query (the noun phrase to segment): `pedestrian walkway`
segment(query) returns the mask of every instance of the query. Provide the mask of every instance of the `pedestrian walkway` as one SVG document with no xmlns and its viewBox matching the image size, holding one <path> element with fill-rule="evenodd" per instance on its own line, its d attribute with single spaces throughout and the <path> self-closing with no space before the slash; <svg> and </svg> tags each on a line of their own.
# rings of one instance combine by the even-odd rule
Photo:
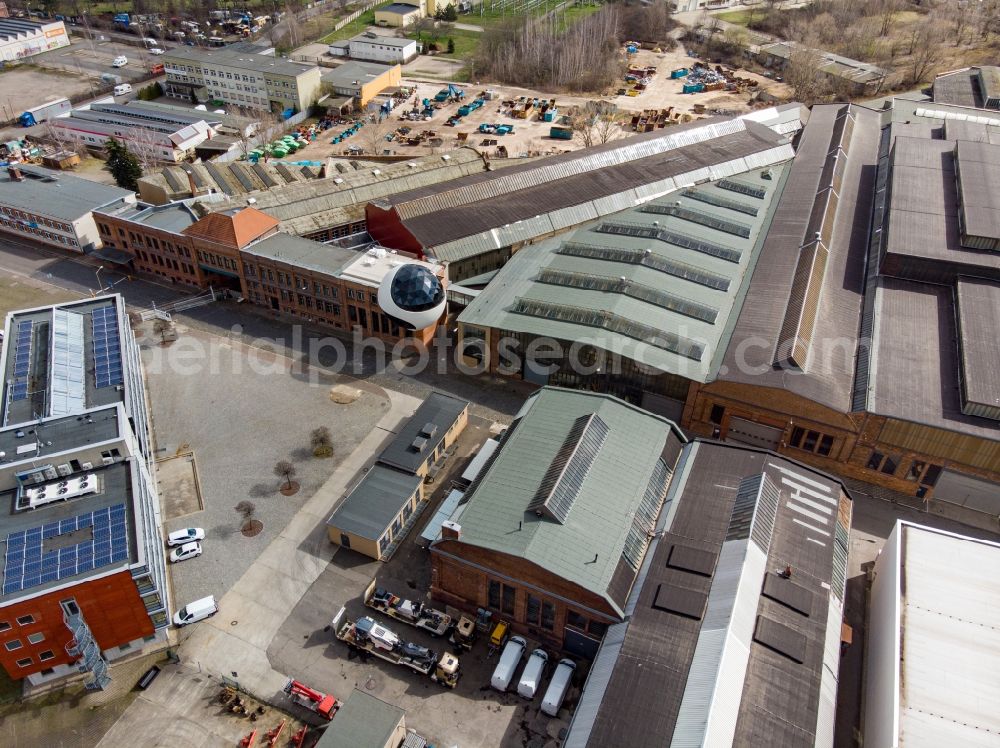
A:
<svg viewBox="0 0 1000 748">
<path fill-rule="evenodd" d="M 267 647 L 294 607 L 329 563 L 335 550 L 327 538 L 325 522 L 333 506 L 340 500 L 355 477 L 371 461 L 381 445 L 420 404 L 420 399 L 387 390 L 390 401 L 389 409 L 376 426 L 341 464 L 330 478 L 303 507 L 219 603 L 219 613 L 205 622 L 180 630 L 178 650 L 185 667 L 173 678 L 160 678 L 128 711 L 126 719 L 137 724 L 162 720 L 165 713 L 183 713 L 185 700 L 190 701 L 191 713 L 195 713 L 205 695 L 196 687 L 185 688 L 177 682 L 178 678 L 231 677 L 244 690 L 263 701 L 279 704 L 283 701 L 282 690 L 289 676 L 272 669 L 266 653 Z M 112 731 L 100 745 L 111 748 Z M 192 745 L 212 744 L 199 740 Z"/>
</svg>

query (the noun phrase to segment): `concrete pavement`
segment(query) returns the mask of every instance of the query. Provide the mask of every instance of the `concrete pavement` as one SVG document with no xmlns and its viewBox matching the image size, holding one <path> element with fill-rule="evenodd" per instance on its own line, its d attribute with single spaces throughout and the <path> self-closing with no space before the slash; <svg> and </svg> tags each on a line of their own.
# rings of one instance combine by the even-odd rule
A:
<svg viewBox="0 0 1000 748">
<path fill-rule="evenodd" d="M 204 703 L 204 678 L 209 675 L 234 677 L 243 689 L 265 701 L 280 704 L 287 675 L 274 670 L 268 661 L 266 649 L 288 615 L 328 564 L 335 550 L 326 537 L 325 519 L 383 442 L 420 404 L 419 398 L 389 391 L 390 407 L 378 424 L 340 465 L 331 477 L 304 506 L 236 584 L 219 602 L 220 612 L 208 621 L 180 630 L 178 652 L 186 666 L 176 669 L 174 677 L 160 679 L 128 710 L 128 720 L 137 724 L 163 723 L 165 714 L 195 713 Z M 98 745 L 110 748 L 120 745 L 118 731 L 113 729 Z M 187 739 L 192 724 L 185 724 L 183 732 Z M 185 674 L 189 685 L 177 684 Z M 191 745 L 209 745 L 202 740 Z"/>
</svg>

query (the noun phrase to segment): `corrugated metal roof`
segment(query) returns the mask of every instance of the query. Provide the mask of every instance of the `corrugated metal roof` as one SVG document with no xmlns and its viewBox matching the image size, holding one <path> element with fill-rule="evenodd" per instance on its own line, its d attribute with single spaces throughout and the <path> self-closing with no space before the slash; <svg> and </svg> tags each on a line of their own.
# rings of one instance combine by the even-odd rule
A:
<svg viewBox="0 0 1000 748">
<path fill-rule="evenodd" d="M 669 517 L 644 566 L 641 584 L 633 590 L 630 621 L 609 631 L 577 708 L 565 745 L 569 748 L 627 745 L 632 748 L 697 745 L 813 746 L 820 711 L 824 720 L 832 720 L 834 704 L 821 698 L 828 628 L 832 625 L 839 637 L 839 618 L 825 615 L 828 600 L 841 607 L 828 588 L 833 578 L 833 543 L 807 543 L 793 507 L 805 487 L 815 492 L 819 502 L 837 516 L 838 505 L 846 501 L 841 484 L 826 475 L 758 450 L 699 441 L 685 447 L 671 493 Z M 756 544 L 743 540 L 725 540 L 733 521 L 737 492 L 747 477 L 765 475 L 780 496 L 767 561 Z M 798 584 L 808 588 L 822 614 L 807 616 L 759 594 L 767 570 L 791 563 Z M 804 643 L 800 664 L 750 640 L 758 615 L 800 634 Z M 710 602 L 702 621 L 656 607 L 673 589 L 708 595 Z M 710 576 L 674 568 L 668 562 L 678 544 L 710 554 L 715 562 Z M 682 703 L 702 717 L 681 724 Z M 756 556 L 752 564 L 745 563 L 748 545 Z M 703 669 L 693 667 L 699 651 Z M 724 660 L 740 667 L 720 669 Z"/>
<path fill-rule="evenodd" d="M 786 166 L 775 166 L 766 179 L 759 171 L 742 174 L 743 183 L 763 192 L 755 217 L 726 206 L 731 194 L 710 183 L 652 201 L 582 227 L 562 240 L 550 240 L 521 249 L 459 317 L 461 323 L 588 343 L 609 351 L 636 358 L 656 368 L 704 382 L 714 373 L 724 347 L 728 319 L 734 308 L 742 285 L 748 280 L 784 181 Z M 693 358 L 681 352 L 633 338 L 616 326 L 586 324 L 567 320 L 566 315 L 528 316 L 515 311 L 518 300 L 570 307 L 643 323 L 648 328 L 696 342 L 703 355 Z M 693 193 L 719 199 L 720 204 L 692 199 Z M 732 233 L 738 221 L 742 236 Z M 659 293 L 643 293 L 651 287 Z"/>
<path fill-rule="evenodd" d="M 674 424 L 610 396 L 545 387 L 528 398 L 516 429 L 502 441 L 493 461 L 467 493 L 461 521 L 461 543 L 523 558 L 606 599 L 613 608 L 623 609 L 625 596 L 612 595 L 611 587 L 635 513 L 639 507 L 657 463 L 668 443 L 682 440 Z M 602 418 L 609 431 L 591 466 L 583 478 L 564 523 L 525 511 L 537 494 L 545 476 L 576 420 L 593 413 Z M 629 572 L 629 587 L 636 572 Z"/>
<path fill-rule="evenodd" d="M 899 724 L 898 745 L 904 748 L 937 748 L 941 746 L 980 746 L 995 743 L 1000 731 L 1000 712 L 986 705 L 1000 703 L 1000 680 L 995 676 L 1000 668 L 1000 588 L 995 571 L 1000 565 L 1000 544 L 955 535 L 901 522 L 893 533 L 898 537 L 902 532 L 899 575 L 905 582 L 905 593 L 896 602 L 902 634 L 895 633 L 896 620 L 883 621 L 878 635 L 896 638 L 900 647 L 891 666 L 899 672 L 898 714 Z M 942 688 L 941 673 L 947 673 L 947 688 Z"/>
<path fill-rule="evenodd" d="M 417 190 L 393 196 L 382 203 L 394 210 L 407 228 L 425 248 L 432 250 L 440 245 L 611 196 L 684 174 L 697 179 L 696 171 L 778 148 L 783 145 L 784 139 L 754 121 L 736 120 L 708 120 L 644 134 L 591 149 L 554 156 L 535 164 L 517 165 L 502 175 L 485 174 L 463 179 L 447 190 Z"/>
</svg>

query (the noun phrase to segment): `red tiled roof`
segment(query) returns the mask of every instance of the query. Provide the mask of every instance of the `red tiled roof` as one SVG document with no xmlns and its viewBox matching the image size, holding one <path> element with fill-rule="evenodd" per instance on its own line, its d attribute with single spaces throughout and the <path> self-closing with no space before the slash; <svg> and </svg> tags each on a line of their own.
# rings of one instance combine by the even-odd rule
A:
<svg viewBox="0 0 1000 748">
<path fill-rule="evenodd" d="M 184 229 L 184 234 L 205 239 L 217 243 L 237 248 L 241 248 L 279 227 L 278 220 L 252 207 L 246 207 L 234 213 L 211 213 Z"/>
</svg>

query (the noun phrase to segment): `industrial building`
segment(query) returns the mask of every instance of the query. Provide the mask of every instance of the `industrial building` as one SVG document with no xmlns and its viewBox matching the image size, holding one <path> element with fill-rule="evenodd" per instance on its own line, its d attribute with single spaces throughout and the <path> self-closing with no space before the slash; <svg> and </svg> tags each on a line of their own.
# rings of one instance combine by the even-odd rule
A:
<svg viewBox="0 0 1000 748">
<path fill-rule="evenodd" d="M 717 376 L 729 331 L 753 273 L 788 171 L 786 163 L 763 170 L 756 169 L 707 181 L 585 225 L 575 231 L 522 248 L 459 316 L 460 347 L 469 366 L 479 364 L 492 373 L 502 371 L 537 383 L 599 389 L 629 399 L 680 423 L 691 381 L 706 382 Z M 559 351 L 532 345 L 542 339 L 557 341 Z M 519 371 L 511 371 L 507 359 L 512 352 L 518 354 Z"/>
<path fill-rule="evenodd" d="M 135 194 L 130 191 L 84 179 L 62 172 L 25 164 L 12 164 L 0 172 L 0 230 L 6 233 L 78 253 L 88 253 L 101 246 L 101 239 L 92 212 L 99 209 L 119 209 L 135 205 Z"/>
<path fill-rule="evenodd" d="M 373 32 L 366 32 L 350 39 L 331 43 L 329 47 L 329 54 L 336 57 L 348 57 L 355 60 L 394 64 L 406 64 L 416 57 L 419 53 L 417 41 L 410 39 L 378 35 Z"/>
<path fill-rule="evenodd" d="M 401 80 L 401 68 L 399 64 L 386 65 L 367 62 L 350 61 L 332 69 L 324 69 L 321 80 L 331 88 L 335 96 L 347 98 L 349 102 L 334 102 L 334 106 L 340 107 L 349 104 L 355 109 L 362 109 L 385 89 L 399 85 Z"/>
<path fill-rule="evenodd" d="M 625 619 L 628 596 L 639 573 L 648 542 L 664 502 L 684 439 L 672 422 L 607 395 L 546 387 L 530 396 L 500 440 L 500 444 L 467 491 L 449 521 L 443 523 L 441 537 L 430 546 L 432 569 L 431 596 L 473 614 L 481 607 L 512 624 L 513 629 L 555 648 L 592 658 L 607 628 Z"/>
<path fill-rule="evenodd" d="M 876 559 L 870 596 L 865 667 L 864 745 L 879 748 L 904 745 L 919 748 L 943 746 L 994 746 L 1000 733 L 1000 718 L 992 707 L 1000 697 L 1000 684 L 995 676 L 1000 665 L 1000 589 L 995 571 L 1000 563 L 1000 544 L 963 536 L 899 520 Z"/>
<path fill-rule="evenodd" d="M 407 736 L 404 710 L 375 697 L 356 687 L 336 712 L 336 719 L 329 724 L 314 748 L 400 748 Z"/>
<path fill-rule="evenodd" d="M 450 454 L 452 446 L 467 424 L 469 403 L 442 393 L 434 392 L 424 401 L 384 448 L 363 478 L 337 507 L 327 521 L 328 536 L 331 542 L 342 547 L 351 549 L 378 560 L 388 560 L 408 533 L 426 507 L 423 486 L 425 482 L 432 482 Z"/>
<path fill-rule="evenodd" d="M 563 744 L 568 748 L 620 745 L 635 748 L 670 746 L 783 746 L 787 748 L 828 748 L 833 745 L 852 501 L 839 481 L 803 465 L 761 450 L 698 440 L 684 447 L 647 553 L 624 607 L 623 621 L 610 626 L 593 664 Z M 866 734 L 865 745 L 889 746 L 895 743 L 870 743 Z"/>
<path fill-rule="evenodd" d="M 449 262 L 452 281 L 460 281 L 498 269 L 525 244 L 645 202 L 657 196 L 688 187 L 707 178 L 720 177 L 771 167 L 791 159 L 794 154 L 789 138 L 752 119 L 710 118 L 535 161 L 517 164 L 497 173 L 476 174 L 450 183 L 447 190 L 429 186 L 394 194 L 369 202 L 366 213 L 369 233 L 381 244 Z M 797 121 L 798 109 L 791 110 Z"/>
<path fill-rule="evenodd" d="M 0 661 L 11 678 L 37 684 L 82 672 L 90 689 L 108 686 L 108 662 L 165 642 L 169 614 L 160 508 L 153 478 L 153 457 L 139 353 L 120 295 L 103 297 L 11 313 L 7 318 L 0 362 L 3 395 L 0 405 L 0 487 L 4 509 L 0 517 L 0 534 L 4 548 L 0 610 Z"/>
<path fill-rule="evenodd" d="M 875 65 L 844 57 L 824 50 L 812 49 L 793 41 L 780 41 L 760 46 L 756 54 L 757 60 L 766 67 L 783 71 L 796 54 L 815 59 L 815 65 L 818 73 L 824 76 L 851 95 L 874 94 L 882 88 L 887 74 L 886 70 Z"/>
<path fill-rule="evenodd" d="M 198 47 L 178 46 L 168 51 L 162 58 L 166 74 L 164 90 L 168 96 L 190 101 L 194 99 L 201 103 L 217 101 L 250 109 L 268 110 L 278 113 L 307 111 L 318 98 L 321 84 L 319 67 L 307 66 L 269 56 L 224 48 L 207 49 Z"/>
<path fill-rule="evenodd" d="M 110 137 L 124 143 L 133 152 L 146 159 L 172 163 L 178 163 L 194 156 L 195 149 L 215 134 L 200 112 L 189 110 L 166 111 L 161 108 L 147 107 L 140 102 L 129 102 L 126 106 L 112 101 L 87 104 L 49 121 L 54 137 L 74 142 L 78 145 L 98 149 L 103 148 Z"/>
<path fill-rule="evenodd" d="M 54 49 L 69 46 L 70 40 L 63 21 L 48 19 L 37 21 L 20 18 L 0 18 L 0 61 L 18 61 Z"/>
<path fill-rule="evenodd" d="M 1000 66 L 975 66 L 938 75 L 934 80 L 932 92 L 934 103 L 994 110 L 1000 109 Z"/>
<path fill-rule="evenodd" d="M 403 28 L 414 24 L 424 16 L 424 12 L 420 6 L 411 4 L 394 2 L 388 5 L 382 6 L 375 10 L 375 24 L 381 26 Z"/>
<path fill-rule="evenodd" d="M 141 177 L 137 182 L 140 201 L 152 205 L 161 205 L 190 198 L 214 196 L 221 200 L 228 198 L 238 198 L 241 205 L 247 205 L 247 195 L 267 195 L 272 192 L 279 193 L 285 186 L 321 179 L 325 171 L 324 167 L 302 166 L 278 161 L 260 162 L 255 164 L 247 162 L 200 163 L 169 166 Z"/>
</svg>

